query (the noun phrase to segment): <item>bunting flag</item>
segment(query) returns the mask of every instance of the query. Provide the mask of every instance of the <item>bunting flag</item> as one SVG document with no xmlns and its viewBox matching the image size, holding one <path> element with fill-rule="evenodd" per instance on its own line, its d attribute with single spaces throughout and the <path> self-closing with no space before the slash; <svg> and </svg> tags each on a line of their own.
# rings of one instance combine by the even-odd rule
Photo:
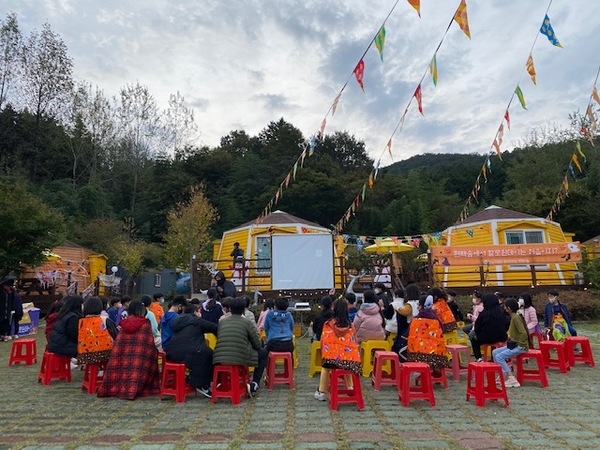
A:
<svg viewBox="0 0 600 450">
<path fill-rule="evenodd" d="M 567 175 L 566 174 L 563 180 L 563 185 L 565 190 L 568 191 L 569 189 L 569 184 Z"/>
<path fill-rule="evenodd" d="M 303 168 L 304 162 L 306 155 L 306 149 L 305 147 L 301 155 L 301 163 L 300 167 Z"/>
<path fill-rule="evenodd" d="M 576 149 L 579 154 L 583 159 L 584 163 L 587 161 L 586 155 L 582 152 L 580 143 L 579 140 L 576 144 Z"/>
<path fill-rule="evenodd" d="M 291 177 L 291 171 L 286 177 L 284 182 L 285 184 L 286 189 L 289 185 Z"/>
<path fill-rule="evenodd" d="M 364 88 L 363 82 L 364 70 L 365 66 L 362 58 L 358 63 L 353 72 L 355 76 L 357 81 L 363 92 L 365 91 Z"/>
<path fill-rule="evenodd" d="M 574 154 L 572 156 L 572 161 L 575 165 L 581 174 L 583 171 L 577 156 L 578 155 Z"/>
<path fill-rule="evenodd" d="M 516 94 L 521 105 L 523 109 L 527 110 L 527 109 L 523 93 L 519 85 L 518 84 L 515 90 L 515 94 Z"/>
<path fill-rule="evenodd" d="M 532 54 L 530 53 L 526 63 L 526 67 L 528 74 L 529 74 L 534 85 L 536 85 L 536 73 L 533 60 Z"/>
<path fill-rule="evenodd" d="M 311 137 L 309 144 L 309 151 L 308 155 L 311 156 L 313 155 L 316 145 L 316 139 L 313 135 L 313 137 Z"/>
<path fill-rule="evenodd" d="M 420 0 L 408 0 L 408 2 L 417 12 L 420 18 Z"/>
<path fill-rule="evenodd" d="M 297 171 L 298 161 L 296 161 L 293 167 L 293 179 L 295 182 L 296 178 L 296 175 Z"/>
<path fill-rule="evenodd" d="M 383 52 L 385 41 L 386 31 L 384 26 L 383 25 L 375 38 L 375 45 L 380 55 L 381 60 L 383 63 Z"/>
<path fill-rule="evenodd" d="M 503 123 L 499 127 L 497 135 L 498 139 L 498 144 L 501 145 L 503 141 L 504 126 Z"/>
<path fill-rule="evenodd" d="M 568 169 L 571 174 L 573 178 L 576 178 L 576 176 L 573 168 L 573 164 L 570 162 L 568 166 Z"/>
<path fill-rule="evenodd" d="M 320 126 L 320 131 L 319 131 L 321 139 L 325 138 L 324 137 L 324 133 L 326 126 L 326 118 L 324 118 Z"/>
<path fill-rule="evenodd" d="M 500 146 L 497 140 L 498 139 L 494 139 L 493 143 L 493 147 L 494 147 L 499 158 L 502 159 L 501 156 L 501 151 Z"/>
<path fill-rule="evenodd" d="M 540 33 L 546 36 L 551 43 L 555 46 L 562 48 L 562 46 L 556 37 L 553 29 L 550 23 L 550 19 L 549 18 L 546 14 L 540 29 Z"/>
<path fill-rule="evenodd" d="M 373 187 L 374 181 L 373 172 L 371 172 L 368 179 L 368 187 L 371 189 Z"/>
<path fill-rule="evenodd" d="M 510 118 L 509 111 L 508 109 L 505 111 L 504 118 L 507 124 L 508 129 L 510 130 Z"/>
<path fill-rule="evenodd" d="M 415 91 L 413 96 L 416 98 L 417 102 L 418 109 L 421 114 L 424 115 L 423 113 L 422 102 L 422 95 L 421 84 L 419 84 Z"/>
<path fill-rule="evenodd" d="M 592 98 L 600 105 L 600 96 L 596 87 L 597 86 L 594 86 L 592 94 Z"/>
<path fill-rule="evenodd" d="M 597 121 L 596 120 L 592 107 L 592 104 L 590 103 L 587 108 L 586 113 L 586 115 L 589 119 L 592 125 L 593 124 Z"/>
<path fill-rule="evenodd" d="M 368 184 L 364 183 L 361 191 L 361 197 L 362 201 L 364 201 L 366 193 L 366 189 L 367 185 Z"/>
<path fill-rule="evenodd" d="M 434 86 L 437 86 L 438 74 L 437 63 L 436 58 L 436 54 L 434 54 L 430 64 L 430 71 L 433 81 Z"/>
<path fill-rule="evenodd" d="M 486 183 L 488 182 L 487 175 L 487 169 L 485 163 L 482 167 L 481 172 L 483 176 Z"/>
<path fill-rule="evenodd" d="M 387 149 L 393 162 L 393 157 L 391 148 L 392 146 L 392 138 L 390 138 L 386 146 Z"/>
<path fill-rule="evenodd" d="M 465 0 L 461 0 L 461 2 L 458 7 L 453 18 L 453 20 L 457 23 L 460 28 L 466 35 L 469 39 L 471 38 L 470 33 L 467 14 L 467 6 Z"/>
<path fill-rule="evenodd" d="M 342 93 L 341 91 L 336 97 L 332 105 L 332 116 L 335 114 L 338 104 L 340 97 Z"/>
</svg>

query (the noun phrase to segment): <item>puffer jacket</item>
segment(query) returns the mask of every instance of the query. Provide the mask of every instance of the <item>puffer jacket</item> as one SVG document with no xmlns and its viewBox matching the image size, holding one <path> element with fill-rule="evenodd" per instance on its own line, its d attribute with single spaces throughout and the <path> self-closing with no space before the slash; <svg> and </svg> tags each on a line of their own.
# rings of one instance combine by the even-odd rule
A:
<svg viewBox="0 0 600 450">
<path fill-rule="evenodd" d="M 47 347 L 47 351 L 65 356 L 69 356 L 73 358 L 77 356 L 78 328 L 78 324 L 81 317 L 73 312 L 69 312 L 57 319 L 51 331 Z"/>
<path fill-rule="evenodd" d="M 264 324 L 264 328 L 266 335 L 266 341 L 268 342 L 272 340 L 291 340 L 293 335 L 294 323 L 294 319 L 289 311 L 272 310 L 268 312 Z"/>
<path fill-rule="evenodd" d="M 375 303 L 363 303 L 355 317 L 353 322 L 356 332 L 356 338 L 359 344 L 363 341 L 372 340 L 381 340 L 385 339 L 385 332 L 383 326 L 383 319 L 381 314 L 379 305 Z"/>
<path fill-rule="evenodd" d="M 204 319 L 191 314 L 183 314 L 175 318 L 171 322 L 173 334 L 166 352 L 168 359 L 177 362 L 183 362 L 188 353 L 199 352 L 205 345 L 205 333 L 217 333 L 217 325 Z"/>
<path fill-rule="evenodd" d="M 260 349 L 262 344 L 254 324 L 240 315 L 234 314 L 218 322 L 218 340 L 213 355 L 213 364 L 222 364 L 252 366 L 258 366 L 258 349 Z"/>
</svg>

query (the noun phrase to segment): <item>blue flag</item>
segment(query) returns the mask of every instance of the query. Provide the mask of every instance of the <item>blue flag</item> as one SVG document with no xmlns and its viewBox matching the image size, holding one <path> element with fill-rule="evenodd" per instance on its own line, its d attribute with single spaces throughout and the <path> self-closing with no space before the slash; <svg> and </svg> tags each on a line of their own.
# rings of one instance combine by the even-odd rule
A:
<svg viewBox="0 0 600 450">
<path fill-rule="evenodd" d="M 562 46 L 556 37 L 553 29 L 550 23 L 550 20 L 547 14 L 545 17 L 541 26 L 540 30 L 541 34 L 545 35 L 552 44 L 558 47 L 562 47 Z"/>
</svg>

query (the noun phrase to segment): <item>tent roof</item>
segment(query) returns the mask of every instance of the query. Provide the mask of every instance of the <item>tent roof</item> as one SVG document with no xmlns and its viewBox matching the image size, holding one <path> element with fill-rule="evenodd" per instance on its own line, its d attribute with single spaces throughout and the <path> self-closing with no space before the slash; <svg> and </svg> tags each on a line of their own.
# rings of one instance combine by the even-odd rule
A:
<svg viewBox="0 0 600 450">
<path fill-rule="evenodd" d="M 515 211 L 492 205 L 478 212 L 455 225 L 462 225 L 479 222 L 491 220 L 530 219 L 540 219 L 539 217 L 532 215 Z"/>
<path fill-rule="evenodd" d="M 264 219 L 259 222 L 255 219 L 242 224 L 228 231 L 231 231 L 255 225 L 263 226 L 274 225 L 289 225 L 296 224 L 305 225 L 318 228 L 328 232 L 327 229 L 316 223 L 303 219 L 282 211 L 278 210 L 267 215 Z"/>
</svg>

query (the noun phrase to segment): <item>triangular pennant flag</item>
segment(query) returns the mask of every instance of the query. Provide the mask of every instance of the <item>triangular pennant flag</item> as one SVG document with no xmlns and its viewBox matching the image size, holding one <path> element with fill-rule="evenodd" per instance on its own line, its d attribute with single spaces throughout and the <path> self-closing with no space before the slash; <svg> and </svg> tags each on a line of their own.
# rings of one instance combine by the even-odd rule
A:
<svg viewBox="0 0 600 450">
<path fill-rule="evenodd" d="M 374 181 L 373 172 L 371 172 L 368 179 L 368 184 L 369 188 L 372 188 L 374 183 Z"/>
<path fill-rule="evenodd" d="M 592 124 L 596 122 L 596 118 L 593 111 L 592 104 L 590 103 L 587 108 L 586 113 L 586 115 L 589 119 Z"/>
<path fill-rule="evenodd" d="M 307 153 L 306 147 L 305 147 L 301 155 L 301 163 L 300 167 L 303 168 L 304 161 L 306 156 L 306 151 Z"/>
<path fill-rule="evenodd" d="M 565 174 L 565 176 L 563 180 L 563 185 L 566 191 L 567 190 L 568 192 L 569 187 L 568 178 Z"/>
<path fill-rule="evenodd" d="M 389 153 L 392 160 L 393 162 L 393 157 L 391 149 L 392 145 L 392 139 L 390 138 L 386 146 L 387 149 Z"/>
<path fill-rule="evenodd" d="M 498 141 L 495 139 L 494 138 L 493 147 L 494 147 L 499 158 L 501 159 L 501 150 Z"/>
<path fill-rule="evenodd" d="M 527 109 L 523 93 L 519 85 L 518 84 L 515 90 L 515 94 L 516 94 L 521 105 L 523 109 L 527 110 Z"/>
<path fill-rule="evenodd" d="M 574 154 L 572 156 L 572 161 L 575 165 L 579 171 L 579 172 L 583 172 L 583 171 L 577 156 L 578 155 Z"/>
<path fill-rule="evenodd" d="M 408 2 L 417 12 L 420 18 L 420 0 L 408 0 Z"/>
<path fill-rule="evenodd" d="M 465 0 L 461 0 L 461 2 L 458 7 L 453 18 L 456 22 L 460 28 L 466 35 L 469 39 L 471 38 L 470 33 L 467 14 L 467 6 Z"/>
<path fill-rule="evenodd" d="M 279 202 L 278 201 L 280 196 L 280 188 L 279 188 L 276 193 L 275 198 L 275 204 Z"/>
<path fill-rule="evenodd" d="M 296 178 L 297 167 L 298 165 L 298 161 L 296 161 L 293 167 L 293 179 L 295 182 Z"/>
<path fill-rule="evenodd" d="M 326 118 L 324 118 L 320 126 L 320 131 L 319 131 L 321 139 L 325 138 L 324 137 L 324 133 L 326 126 Z"/>
<path fill-rule="evenodd" d="M 510 130 L 510 118 L 509 111 L 508 109 L 505 111 L 504 118 L 507 124 L 508 129 Z"/>
<path fill-rule="evenodd" d="M 312 156 L 314 152 L 316 145 L 316 137 L 314 136 L 312 136 L 309 143 L 309 151 L 308 156 Z"/>
<path fill-rule="evenodd" d="M 361 199 L 364 201 L 366 193 L 366 187 L 367 187 L 366 183 L 364 183 L 361 192 Z"/>
<path fill-rule="evenodd" d="M 504 124 L 502 123 L 499 128 L 498 131 L 497 135 L 498 141 L 498 145 L 501 145 L 503 141 Z"/>
<path fill-rule="evenodd" d="M 289 185 L 291 177 L 291 171 L 286 177 L 284 183 L 285 181 L 285 187 L 287 188 Z"/>
<path fill-rule="evenodd" d="M 596 87 L 597 86 L 594 86 L 592 94 L 592 98 L 600 105 L 600 96 Z"/>
<path fill-rule="evenodd" d="M 414 93 L 414 97 L 416 98 L 417 102 L 418 109 L 421 114 L 424 115 L 423 113 L 422 102 L 422 95 L 421 84 L 419 84 Z"/>
<path fill-rule="evenodd" d="M 333 117 L 335 113 L 338 105 L 339 100 L 341 96 L 342 92 L 340 92 L 336 97 L 332 105 L 332 115 Z"/>
<path fill-rule="evenodd" d="M 435 53 L 430 63 L 430 73 L 431 73 L 434 86 L 437 86 L 438 74 L 436 56 Z"/>
<path fill-rule="evenodd" d="M 568 166 L 568 169 L 571 174 L 574 177 L 572 178 L 576 178 L 576 177 L 572 163 L 570 162 Z"/>
<path fill-rule="evenodd" d="M 361 59 L 355 68 L 353 72 L 359 85 L 363 91 L 364 92 L 363 78 L 364 74 L 364 69 L 365 67 L 363 59 Z"/>
<path fill-rule="evenodd" d="M 481 172 L 483 176 L 486 183 L 487 183 L 488 179 L 487 178 L 487 168 L 485 164 L 482 167 L 482 168 Z"/>
<path fill-rule="evenodd" d="M 489 155 L 488 155 L 486 159 L 486 165 L 487 167 L 489 172 L 492 173 L 491 168 L 491 161 Z"/>
<path fill-rule="evenodd" d="M 530 53 L 526 63 L 526 67 L 528 74 L 529 74 L 534 85 L 536 85 L 536 73 L 533 60 L 532 54 Z"/>
<path fill-rule="evenodd" d="M 545 17 L 541 26 L 540 30 L 541 34 L 545 35 L 552 44 L 558 47 L 562 47 L 562 46 L 556 37 L 553 29 L 550 23 L 550 20 L 547 14 Z"/>
<path fill-rule="evenodd" d="M 386 31 L 384 26 L 382 26 L 377 35 L 375 38 L 375 45 L 380 55 L 381 61 L 383 61 L 383 52 L 385 41 Z"/>
<path fill-rule="evenodd" d="M 582 152 L 580 142 L 577 142 L 576 144 L 576 148 L 579 154 L 583 159 L 584 162 L 588 161 L 587 160 L 586 155 Z"/>
</svg>

